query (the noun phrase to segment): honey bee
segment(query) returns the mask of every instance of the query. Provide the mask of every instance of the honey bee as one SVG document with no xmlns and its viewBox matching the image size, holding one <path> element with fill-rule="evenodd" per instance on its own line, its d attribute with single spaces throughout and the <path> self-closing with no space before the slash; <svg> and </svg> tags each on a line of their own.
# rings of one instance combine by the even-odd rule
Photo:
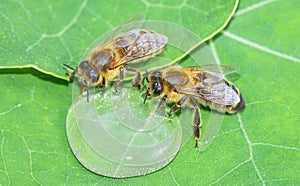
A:
<svg viewBox="0 0 300 186">
<path fill-rule="evenodd" d="M 168 114 L 169 117 L 184 104 L 186 104 L 194 109 L 193 120 L 193 131 L 195 139 L 195 148 L 198 149 L 198 142 L 201 136 L 201 125 L 202 127 L 200 108 L 195 100 L 198 100 L 203 106 L 207 106 L 211 109 L 219 112 L 233 114 L 242 111 L 245 107 L 245 103 L 241 94 L 237 88 L 236 88 L 230 83 L 224 79 L 223 75 L 219 73 L 220 68 L 226 75 L 237 70 L 238 68 L 232 65 L 215 65 L 211 64 L 209 65 L 205 65 L 198 67 L 189 67 L 185 68 L 177 66 L 171 66 L 164 69 L 150 72 L 146 77 L 148 84 L 145 95 L 144 104 L 149 96 L 161 98 L 157 109 L 161 109 L 166 102 L 177 102 L 171 108 Z M 204 70 L 206 67 L 209 71 Z"/>
<path fill-rule="evenodd" d="M 168 41 L 167 37 L 161 34 L 152 31 L 141 29 L 134 29 L 115 37 L 111 36 L 106 42 L 92 50 L 88 55 L 86 59 L 80 63 L 76 69 L 74 69 L 64 63 L 66 67 L 73 69 L 73 72 L 66 74 L 71 78 L 78 74 L 78 80 L 81 85 L 83 93 L 87 92 L 87 101 L 89 101 L 88 92 L 88 87 L 92 86 L 107 87 L 108 85 L 108 81 L 119 75 L 118 79 L 114 85 L 116 93 L 117 91 L 117 87 L 120 85 L 124 78 L 125 71 L 134 72 L 136 75 L 132 82 L 134 87 L 140 88 L 141 82 L 141 75 L 139 71 L 133 68 L 126 67 L 125 64 L 145 60 L 158 54 L 163 50 Z"/>
</svg>

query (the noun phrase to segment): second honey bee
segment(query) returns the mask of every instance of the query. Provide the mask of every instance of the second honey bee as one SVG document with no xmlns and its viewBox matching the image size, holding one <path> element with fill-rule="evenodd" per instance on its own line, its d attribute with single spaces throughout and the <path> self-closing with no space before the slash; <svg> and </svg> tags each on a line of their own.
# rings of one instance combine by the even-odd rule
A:
<svg viewBox="0 0 300 186">
<path fill-rule="evenodd" d="M 140 29 L 134 29 L 130 31 L 117 36 L 117 37 L 109 39 L 101 45 L 92 50 L 88 55 L 86 59 L 79 64 L 77 68 L 67 75 L 71 78 L 78 74 L 78 80 L 82 87 L 82 92 L 87 92 L 87 101 L 88 99 L 88 87 L 92 86 L 107 87 L 109 80 L 119 75 L 118 79 L 114 85 L 116 92 L 119 85 L 120 85 L 124 78 L 125 71 L 136 73 L 136 76 L 133 80 L 133 86 L 140 88 L 141 78 L 140 72 L 138 70 L 124 66 L 128 63 L 136 62 L 141 60 L 145 60 L 158 54 L 163 50 L 168 41 L 167 37 L 161 34 L 152 31 Z M 70 68 L 68 65 L 64 65 Z"/>
<path fill-rule="evenodd" d="M 162 98 L 157 108 L 161 108 L 167 102 L 177 102 L 171 108 L 167 115 L 171 117 L 173 112 L 177 111 L 183 104 L 186 104 L 194 109 L 193 124 L 193 131 L 195 139 L 195 148 L 198 148 L 198 141 L 201 136 L 201 125 L 202 127 L 200 108 L 195 100 L 199 101 L 202 105 L 207 106 L 211 109 L 223 113 L 228 113 L 232 114 L 241 111 L 246 107 L 242 96 L 238 89 L 233 86 L 232 84 L 225 80 L 221 74 L 213 72 L 212 71 L 220 72 L 220 69 L 226 73 L 231 73 L 237 69 L 235 66 L 229 65 L 206 65 L 210 71 L 203 70 L 205 66 L 201 67 L 192 67 L 184 68 L 177 66 L 168 67 L 162 70 L 158 70 L 150 72 L 146 79 L 148 83 L 144 104 L 148 96 Z"/>
</svg>

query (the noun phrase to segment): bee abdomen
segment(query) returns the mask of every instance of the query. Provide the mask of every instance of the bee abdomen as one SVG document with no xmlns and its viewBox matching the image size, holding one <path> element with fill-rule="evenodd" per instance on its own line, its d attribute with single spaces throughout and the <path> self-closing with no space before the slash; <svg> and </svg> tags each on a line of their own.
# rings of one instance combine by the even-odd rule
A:
<svg viewBox="0 0 300 186">
<path fill-rule="evenodd" d="M 226 106 L 228 114 L 229 113 L 236 113 L 242 111 L 245 107 L 245 103 L 241 93 L 240 92 L 237 88 L 227 81 L 225 81 L 228 86 L 230 86 L 230 88 L 234 90 L 240 99 L 241 100 L 237 103 L 232 105 L 228 105 Z"/>
<path fill-rule="evenodd" d="M 236 113 L 241 111 L 244 110 L 245 106 L 245 103 L 243 98 L 241 94 L 239 94 L 240 98 L 240 102 L 236 104 L 232 105 L 228 105 L 227 108 L 227 112 L 230 113 Z"/>
<path fill-rule="evenodd" d="M 211 109 L 214 110 L 215 110 L 221 113 L 226 113 L 233 114 L 242 111 L 245 107 L 245 103 L 243 98 L 239 90 L 234 86 L 230 83 L 228 81 L 224 80 L 224 82 L 232 92 L 229 92 L 226 96 L 227 98 L 225 99 L 232 100 L 228 102 L 230 102 L 234 100 L 238 100 L 239 101 L 231 104 L 225 104 L 217 103 L 211 100 L 205 99 L 199 99 L 202 105 L 207 106 Z M 203 95 L 203 92 L 202 93 Z M 235 94 L 232 94 L 233 93 Z"/>
</svg>

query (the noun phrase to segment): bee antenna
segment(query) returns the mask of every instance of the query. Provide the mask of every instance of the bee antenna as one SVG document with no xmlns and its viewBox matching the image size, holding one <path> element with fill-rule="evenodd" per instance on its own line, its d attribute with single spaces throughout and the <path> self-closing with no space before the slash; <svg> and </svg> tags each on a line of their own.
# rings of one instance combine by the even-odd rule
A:
<svg viewBox="0 0 300 186">
<path fill-rule="evenodd" d="M 71 78 L 72 77 L 74 77 L 75 73 L 75 69 L 70 66 L 66 64 L 63 64 L 63 66 L 67 68 L 72 70 L 73 72 L 70 73 L 66 72 L 65 74 Z"/>
<path fill-rule="evenodd" d="M 62 65 L 74 71 L 75 69 L 70 66 L 66 64 L 64 64 Z"/>
<path fill-rule="evenodd" d="M 145 70 L 145 72 L 144 76 L 148 76 L 149 75 L 149 71 L 147 70 Z"/>
<path fill-rule="evenodd" d="M 148 83 L 149 83 L 148 76 L 149 72 L 146 70 L 144 75 L 143 76 L 142 84 L 144 84 L 145 79 L 147 82 Z"/>
</svg>

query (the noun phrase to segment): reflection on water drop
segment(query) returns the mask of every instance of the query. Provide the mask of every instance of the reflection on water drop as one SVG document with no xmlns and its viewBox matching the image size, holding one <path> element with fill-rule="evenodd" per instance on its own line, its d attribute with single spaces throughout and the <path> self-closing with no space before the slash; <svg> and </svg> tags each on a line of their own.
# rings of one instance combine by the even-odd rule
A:
<svg viewBox="0 0 300 186">
<path fill-rule="evenodd" d="M 126 156 L 128 157 L 124 157 L 128 160 L 130 160 L 134 158 L 130 156 Z"/>
<path fill-rule="evenodd" d="M 74 153 L 82 164 L 89 169 L 103 175 L 115 177 L 122 177 L 142 175 L 155 171 L 165 166 L 174 158 L 181 146 L 181 127 L 178 120 L 174 119 L 172 125 L 168 125 L 168 121 L 162 117 L 157 120 L 153 120 L 143 112 L 139 111 L 138 113 L 144 113 L 145 120 L 141 120 L 141 122 L 127 127 L 124 123 L 128 124 L 128 117 L 121 116 L 111 108 L 121 109 L 120 104 L 113 107 L 109 104 L 105 104 L 106 101 L 115 104 L 121 103 L 112 101 L 114 96 L 104 98 L 100 96 L 94 96 L 95 104 L 87 104 L 85 97 L 80 97 L 74 105 L 68 116 L 68 138 L 71 146 Z M 122 89 L 124 97 L 129 97 L 125 94 L 130 94 L 136 97 L 140 93 L 136 90 L 127 91 Z M 135 111 L 139 109 L 144 110 L 144 105 L 138 103 L 134 108 L 130 108 Z M 81 145 L 83 149 L 77 148 L 78 138 L 81 138 Z M 90 164 L 89 161 L 97 161 L 97 163 Z M 76 139 L 71 137 L 77 132 Z M 148 123 L 154 124 L 155 129 Z M 132 117 L 135 122 L 138 121 L 136 118 Z M 97 159 L 90 158 L 97 155 Z M 69 128 L 73 129 L 70 134 Z M 132 128 L 137 125 L 139 128 Z M 120 99 L 124 99 L 120 95 Z"/>
</svg>

